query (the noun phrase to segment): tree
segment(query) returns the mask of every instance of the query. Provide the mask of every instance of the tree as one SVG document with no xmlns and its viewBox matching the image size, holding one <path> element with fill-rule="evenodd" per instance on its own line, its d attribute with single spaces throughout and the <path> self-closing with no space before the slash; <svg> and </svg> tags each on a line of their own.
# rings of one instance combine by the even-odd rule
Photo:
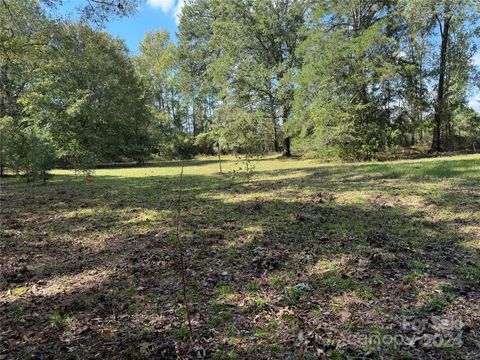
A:
<svg viewBox="0 0 480 360">
<path fill-rule="evenodd" d="M 22 135 L 23 154 L 20 167 L 26 175 L 28 180 L 32 180 L 41 177 L 46 184 L 47 176 L 47 171 L 51 169 L 54 165 L 56 154 L 56 150 L 49 132 L 35 126 L 24 128 Z"/>
<path fill-rule="evenodd" d="M 34 77 L 21 101 L 27 114 L 37 126 L 49 130 L 63 160 L 82 170 L 90 169 L 99 161 L 111 161 L 131 157 L 141 162 L 149 149 L 147 131 L 149 119 L 142 85 L 136 74 L 123 42 L 111 38 L 108 34 L 93 30 L 85 23 L 62 25 L 58 32 L 59 36 L 52 41 L 52 49 L 47 63 L 33 73 Z"/>
<path fill-rule="evenodd" d="M 134 57 L 134 62 L 137 72 L 147 86 L 150 106 L 150 112 L 154 122 L 152 130 L 155 134 L 156 152 L 166 154 L 170 152 L 168 149 L 172 146 L 174 152 L 179 149 L 184 128 L 185 116 L 186 112 L 184 103 L 181 97 L 178 82 L 178 65 L 176 61 L 176 47 L 174 43 L 170 41 L 169 33 L 166 30 L 161 32 L 152 32 L 146 33 L 144 39 L 139 46 L 140 54 Z"/>
<path fill-rule="evenodd" d="M 53 164 L 49 161 L 37 161 L 39 155 L 34 153 L 41 148 L 47 158 L 52 153 L 48 144 L 41 144 L 42 141 L 47 141 L 47 137 L 40 135 L 40 131 L 29 130 L 31 124 L 25 114 L 20 100 L 27 90 L 34 69 L 40 67 L 43 62 L 49 40 L 48 34 L 51 29 L 51 25 L 37 1 L 4 1 L 0 2 L 0 133 L 0 175 L 4 175 L 5 168 L 11 168 L 17 173 L 23 170 L 34 176 L 39 168 L 44 172 Z M 31 156 L 37 156 L 36 160 Z"/>
<path fill-rule="evenodd" d="M 433 129 L 431 151 L 439 151 L 444 150 L 449 146 L 453 126 L 451 122 L 453 111 L 466 102 L 465 95 L 467 91 L 467 84 L 471 73 L 473 69 L 468 63 L 476 48 L 472 38 L 480 34 L 480 26 L 478 22 L 480 18 L 480 5 L 477 1 L 465 0 L 444 0 L 440 1 L 424 0 L 404 1 L 405 13 L 409 20 L 412 31 L 417 32 L 418 36 L 428 33 L 433 37 L 432 52 L 432 72 L 436 77 L 436 96 L 434 102 Z M 433 46 L 436 42 L 438 47 L 436 52 Z M 456 101 L 451 95 L 455 95 Z"/>
<path fill-rule="evenodd" d="M 90 22 L 99 26 L 103 25 L 108 20 L 113 17 L 123 17 L 133 14 L 138 8 L 142 0 L 81 0 L 76 2 L 78 13 L 83 21 Z M 35 4 L 41 4 L 45 7 L 54 10 L 58 10 L 63 5 L 64 1 L 62 0 L 37 0 Z M 4 6 L 8 7 L 14 4 L 24 3 L 24 0 L 2 0 Z"/>
<path fill-rule="evenodd" d="M 477 2 L 465 0 L 451 1 L 390 1 L 362 0 L 336 1 L 316 3 L 312 8 L 306 28 L 307 36 L 300 49 L 304 61 L 296 77 L 294 112 L 296 121 L 289 123 L 292 129 L 308 140 L 308 144 L 329 156 L 338 156 L 350 159 L 369 159 L 378 152 L 395 145 L 409 146 L 423 140 L 425 133 L 431 132 L 433 139 L 431 149 L 435 151 L 454 146 L 455 114 L 466 108 L 466 98 L 474 73 L 470 60 L 476 49 L 473 39 L 479 32 Z M 433 126 L 427 125 L 430 118 Z"/>
<path fill-rule="evenodd" d="M 213 81 L 212 74 L 215 70 L 211 67 L 218 54 L 212 45 L 214 15 L 212 9 L 210 0 L 198 0 L 196 1 L 187 1 L 183 7 L 179 22 L 178 36 L 179 40 L 177 54 L 178 75 L 177 80 L 180 93 L 185 107 L 186 129 L 196 137 L 203 133 L 212 131 L 212 125 L 215 112 L 218 105 L 216 97 L 218 90 Z M 202 145 L 199 150 L 207 151 L 212 149 L 214 143 L 205 143 L 199 141 Z M 210 136 L 201 136 L 201 140 L 207 140 Z"/>
<path fill-rule="evenodd" d="M 295 128 L 306 136 L 313 136 L 318 147 L 332 156 L 354 159 L 366 159 L 389 144 L 391 131 L 391 117 L 396 111 L 393 105 L 395 96 L 393 85 L 397 80 L 399 70 L 402 65 L 398 58 L 398 41 L 399 23 L 394 10 L 394 2 L 350 0 L 320 3 L 314 7 L 307 28 L 307 38 L 301 48 L 304 58 L 304 63 L 297 77 L 298 85 L 296 89 L 295 108 L 296 119 Z"/>
<path fill-rule="evenodd" d="M 248 0 L 227 2 L 221 1 L 211 1 L 214 16 L 212 45 L 219 55 L 212 68 L 215 72 L 215 82 L 221 88 L 220 97 L 223 101 L 236 104 L 239 110 L 249 113 L 255 118 L 259 116 L 271 119 L 271 139 L 274 150 L 279 150 L 279 126 L 288 122 L 290 118 L 294 87 L 289 74 L 295 71 L 300 63 L 296 50 L 302 39 L 302 27 L 304 23 L 306 8 L 305 1 L 277 0 Z M 290 135 L 284 135 L 283 152 L 285 156 L 291 156 Z"/>
</svg>

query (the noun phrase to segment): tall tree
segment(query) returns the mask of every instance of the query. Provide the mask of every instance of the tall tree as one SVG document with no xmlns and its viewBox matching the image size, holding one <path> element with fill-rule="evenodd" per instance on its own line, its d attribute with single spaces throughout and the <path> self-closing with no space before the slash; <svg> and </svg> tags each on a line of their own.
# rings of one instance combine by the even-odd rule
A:
<svg viewBox="0 0 480 360">
<path fill-rule="evenodd" d="M 235 103 L 244 111 L 256 113 L 272 120 L 271 130 L 273 147 L 278 151 L 279 126 L 286 124 L 290 120 L 294 87 L 289 74 L 295 71 L 300 63 L 296 50 L 302 40 L 302 29 L 307 8 L 305 1 L 281 0 L 238 0 L 229 2 L 214 0 L 212 6 L 215 20 L 212 43 L 219 56 L 213 67 L 216 73 L 215 80 L 222 90 L 221 96 L 224 100 L 229 97 L 228 103 Z M 283 153 L 286 157 L 291 155 L 289 134 L 285 133 L 283 139 Z"/>
<path fill-rule="evenodd" d="M 188 111 L 188 105 L 183 95 L 177 59 L 177 48 L 171 40 L 167 31 L 147 33 L 139 46 L 140 52 L 134 59 L 138 74 L 145 79 L 144 83 L 148 86 L 148 91 L 150 103 L 150 113 L 154 120 L 153 132 L 156 144 L 156 153 L 175 157 L 179 152 L 185 155 L 192 150 L 184 147 L 189 142 L 187 117 Z"/>
<path fill-rule="evenodd" d="M 431 151 L 438 151 L 445 150 L 449 144 L 452 125 L 451 120 L 455 108 L 451 102 L 454 88 L 458 91 L 456 95 L 458 101 L 459 84 L 464 89 L 459 92 L 463 97 L 466 93 L 466 87 L 472 68 L 467 65 L 476 48 L 472 38 L 479 35 L 480 29 L 480 4 L 474 0 L 444 0 L 440 1 L 426 0 L 416 0 L 414 1 L 404 1 L 405 13 L 409 20 L 412 31 L 416 31 L 420 34 L 429 33 L 432 39 L 432 58 L 431 69 L 436 79 L 433 122 Z M 437 50 L 433 47 L 437 43 Z"/>
<path fill-rule="evenodd" d="M 400 30 L 400 25 L 395 15 L 393 1 L 380 1 L 350 0 L 319 3 L 313 8 L 307 28 L 307 40 L 301 45 L 305 60 L 297 78 L 295 109 L 296 117 L 295 126 L 305 134 L 314 136 L 317 146 L 330 155 L 361 159 L 368 158 L 388 144 L 391 127 L 390 116 L 395 113 L 393 84 L 395 83 L 400 66 L 397 35 Z"/>
<path fill-rule="evenodd" d="M 6 167 L 12 168 L 17 172 L 25 168 L 27 158 L 32 159 L 30 151 L 34 149 L 27 143 L 34 138 L 34 134 L 39 134 L 38 129 L 34 131 L 26 130 L 31 124 L 25 116 L 20 100 L 27 90 L 35 68 L 41 67 L 44 63 L 50 39 L 49 35 L 53 27 L 38 2 L 34 0 L 26 0 L 21 2 L 17 1 L 0 1 L 0 126 L 2 130 L 0 134 L 0 175 L 3 175 Z M 34 139 L 38 145 L 38 139 Z"/>
<path fill-rule="evenodd" d="M 212 75 L 208 70 L 217 55 L 217 51 L 210 45 L 213 34 L 214 15 L 212 11 L 211 0 L 185 1 L 179 22 L 178 36 L 179 40 L 177 56 L 179 73 L 177 78 L 183 101 L 186 107 L 187 114 L 187 128 L 196 136 L 202 133 L 212 130 L 212 122 L 217 104 L 216 99 L 217 89 L 212 80 Z"/>
<path fill-rule="evenodd" d="M 170 127 L 178 130 L 182 129 L 180 104 L 175 75 L 177 71 L 176 64 L 176 48 L 174 43 L 170 41 L 169 33 L 166 30 L 161 32 L 152 32 L 146 33 L 144 39 L 139 46 L 140 54 L 135 57 L 135 65 L 140 76 L 144 77 L 146 82 L 149 86 L 154 106 L 159 113 L 159 116 L 165 124 Z"/>
</svg>

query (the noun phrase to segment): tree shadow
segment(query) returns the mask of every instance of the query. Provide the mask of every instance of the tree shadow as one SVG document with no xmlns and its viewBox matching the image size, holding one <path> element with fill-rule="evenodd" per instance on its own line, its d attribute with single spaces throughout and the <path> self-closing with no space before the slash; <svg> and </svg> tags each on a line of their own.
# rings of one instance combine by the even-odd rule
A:
<svg viewBox="0 0 480 360">
<path fill-rule="evenodd" d="M 189 288 L 197 350 L 224 358 L 234 353 L 240 358 L 279 358 L 310 353 L 316 356 L 330 356 L 337 351 L 345 356 L 405 356 L 408 351 L 415 357 L 459 355 L 454 349 L 411 347 L 390 348 L 385 346 L 371 349 L 370 344 L 353 341 L 360 334 L 371 337 L 380 330 L 392 335 L 406 333 L 401 327 L 402 316 L 452 315 L 462 319 L 467 325 L 460 351 L 475 354 L 474 340 L 480 329 L 475 320 L 479 292 L 478 249 L 466 247 L 466 243 L 476 240 L 476 232 L 466 233 L 464 228 L 476 226 L 476 217 L 439 216 L 438 211 L 475 211 L 475 198 L 464 198 L 465 185 L 478 198 L 478 190 L 468 177 L 448 181 L 449 196 L 445 196 L 435 177 L 422 180 L 432 192 L 412 188 L 411 176 L 417 176 L 416 170 L 408 169 L 408 175 L 399 178 L 392 169 L 374 167 L 336 167 L 258 172 L 258 180 L 243 184 L 220 176 L 185 175 L 182 227 L 187 247 Z M 34 354 L 48 358 L 173 358 L 190 347 L 184 333 L 185 318 L 179 294 L 178 253 L 173 243 L 177 177 L 172 176 L 135 178 L 98 176 L 99 180 L 93 187 L 75 187 L 64 181 L 30 191 L 25 186 L 3 188 L 2 198 L 10 202 L 2 212 L 2 273 L 0 309 L 3 335 L 1 353 L 13 358 L 26 358 Z M 404 198 L 411 195 L 419 204 L 412 204 Z M 475 167 L 463 163 L 462 168 Z"/>
</svg>

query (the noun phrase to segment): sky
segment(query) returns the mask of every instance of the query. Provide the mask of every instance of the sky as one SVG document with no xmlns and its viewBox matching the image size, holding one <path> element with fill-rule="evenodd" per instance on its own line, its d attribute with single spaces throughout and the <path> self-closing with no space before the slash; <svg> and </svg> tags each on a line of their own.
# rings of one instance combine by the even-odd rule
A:
<svg viewBox="0 0 480 360">
<path fill-rule="evenodd" d="M 106 26 L 106 30 L 113 35 L 124 39 L 129 49 L 133 53 L 138 52 L 138 46 L 147 31 L 162 30 L 167 30 L 170 32 L 172 41 L 176 41 L 176 36 L 178 17 L 184 2 L 183 0 L 148 0 L 140 5 L 140 9 L 132 16 L 112 21 Z"/>
<path fill-rule="evenodd" d="M 113 35 L 122 38 L 126 43 L 130 52 L 134 54 L 138 52 L 138 44 L 143 40 L 145 32 L 159 30 L 168 30 L 171 35 L 171 40 L 176 41 L 176 35 L 178 18 L 185 0 L 144 0 L 135 14 L 123 18 L 110 20 L 106 25 L 104 29 Z M 69 0 L 71 1 L 64 1 L 60 11 L 69 18 L 76 20 L 79 16 L 77 9 L 85 5 L 85 0 Z"/>
</svg>

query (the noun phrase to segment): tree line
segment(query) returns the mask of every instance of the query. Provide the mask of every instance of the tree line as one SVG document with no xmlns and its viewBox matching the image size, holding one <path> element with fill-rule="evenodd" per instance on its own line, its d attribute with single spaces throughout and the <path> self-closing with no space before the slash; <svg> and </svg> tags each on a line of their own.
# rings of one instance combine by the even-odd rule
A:
<svg viewBox="0 0 480 360">
<path fill-rule="evenodd" d="M 150 157 L 183 158 L 220 151 L 246 153 L 279 152 L 288 157 L 294 152 L 331 159 L 366 160 L 395 147 L 422 145 L 434 152 L 456 149 L 478 149 L 480 145 L 480 114 L 468 107 L 468 98 L 480 82 L 479 70 L 471 60 L 477 51 L 476 40 L 480 35 L 480 2 L 473 0 L 336 0 L 322 1 L 300 0 L 186 0 L 180 16 L 176 42 L 166 30 L 146 33 L 137 54 L 130 54 L 123 41 L 101 30 L 101 26 L 108 18 L 132 14 L 140 2 L 135 0 L 86 1 L 81 9 L 81 20 L 73 21 L 59 17 L 57 0 L 1 0 L 0 5 L 0 172 L 26 173 L 29 178 L 44 176 L 52 166 L 66 166 L 86 171 L 103 162 L 122 161 L 142 162 Z"/>
</svg>

